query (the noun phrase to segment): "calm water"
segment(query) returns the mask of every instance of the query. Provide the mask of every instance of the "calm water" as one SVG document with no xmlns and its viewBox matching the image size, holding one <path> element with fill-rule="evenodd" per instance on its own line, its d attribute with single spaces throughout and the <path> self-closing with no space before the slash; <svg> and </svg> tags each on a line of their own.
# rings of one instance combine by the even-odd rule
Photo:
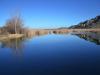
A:
<svg viewBox="0 0 100 75">
<path fill-rule="evenodd" d="M 100 75 L 100 33 L 87 33 L 85 34 L 50 34 L 39 36 L 38 36 L 31 38 L 24 38 L 1 41 L 0 44 L 0 75 Z"/>
</svg>

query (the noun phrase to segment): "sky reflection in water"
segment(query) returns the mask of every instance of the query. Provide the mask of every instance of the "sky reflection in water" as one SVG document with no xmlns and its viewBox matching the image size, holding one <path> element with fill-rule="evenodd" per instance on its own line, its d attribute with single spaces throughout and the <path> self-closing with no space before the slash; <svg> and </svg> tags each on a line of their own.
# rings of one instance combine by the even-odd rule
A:
<svg viewBox="0 0 100 75">
<path fill-rule="evenodd" d="M 0 44 L 0 74 L 20 75 L 58 75 L 95 75 L 99 75 L 100 73 L 99 71 L 100 67 L 100 37 L 99 33 L 87 33 L 85 34 L 72 34 L 74 35 L 68 34 L 51 34 L 43 35 L 38 37 L 34 37 L 28 40 L 28 38 L 12 39 L 13 40 L 3 41 Z"/>
</svg>

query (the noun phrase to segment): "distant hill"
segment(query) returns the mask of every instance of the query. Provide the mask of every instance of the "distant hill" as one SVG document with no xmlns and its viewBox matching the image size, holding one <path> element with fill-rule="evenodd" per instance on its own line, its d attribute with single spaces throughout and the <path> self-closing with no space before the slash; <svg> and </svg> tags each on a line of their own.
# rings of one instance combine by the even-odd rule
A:
<svg viewBox="0 0 100 75">
<path fill-rule="evenodd" d="M 78 24 L 79 25 L 74 25 L 68 28 L 71 29 L 82 29 L 95 28 L 100 28 L 100 16 L 96 16 L 96 17 L 89 20 L 87 20 Z"/>
</svg>

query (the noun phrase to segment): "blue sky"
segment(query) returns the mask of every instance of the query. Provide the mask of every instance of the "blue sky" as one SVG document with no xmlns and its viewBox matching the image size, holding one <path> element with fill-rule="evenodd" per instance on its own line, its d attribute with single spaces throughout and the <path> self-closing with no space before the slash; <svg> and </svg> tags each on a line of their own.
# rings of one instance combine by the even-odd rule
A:
<svg viewBox="0 0 100 75">
<path fill-rule="evenodd" d="M 5 24 L 6 20 L 10 18 L 14 13 L 15 11 L 19 11 L 26 27 L 33 28 L 53 28 L 64 27 L 68 27 L 72 25 L 78 24 L 80 22 L 94 17 L 98 15 L 100 15 L 100 0 L 0 0 L 0 26 L 3 26 Z"/>
</svg>

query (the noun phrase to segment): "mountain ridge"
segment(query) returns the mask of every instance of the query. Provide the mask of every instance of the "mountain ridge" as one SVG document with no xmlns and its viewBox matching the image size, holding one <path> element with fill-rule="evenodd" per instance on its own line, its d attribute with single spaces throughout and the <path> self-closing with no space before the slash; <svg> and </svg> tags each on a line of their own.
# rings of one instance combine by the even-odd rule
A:
<svg viewBox="0 0 100 75">
<path fill-rule="evenodd" d="M 79 24 L 75 25 L 69 27 L 69 29 L 87 29 L 96 28 L 100 28 L 100 15 L 96 16 L 96 17 L 89 20 L 83 21 L 85 22 L 80 22 Z"/>
</svg>

